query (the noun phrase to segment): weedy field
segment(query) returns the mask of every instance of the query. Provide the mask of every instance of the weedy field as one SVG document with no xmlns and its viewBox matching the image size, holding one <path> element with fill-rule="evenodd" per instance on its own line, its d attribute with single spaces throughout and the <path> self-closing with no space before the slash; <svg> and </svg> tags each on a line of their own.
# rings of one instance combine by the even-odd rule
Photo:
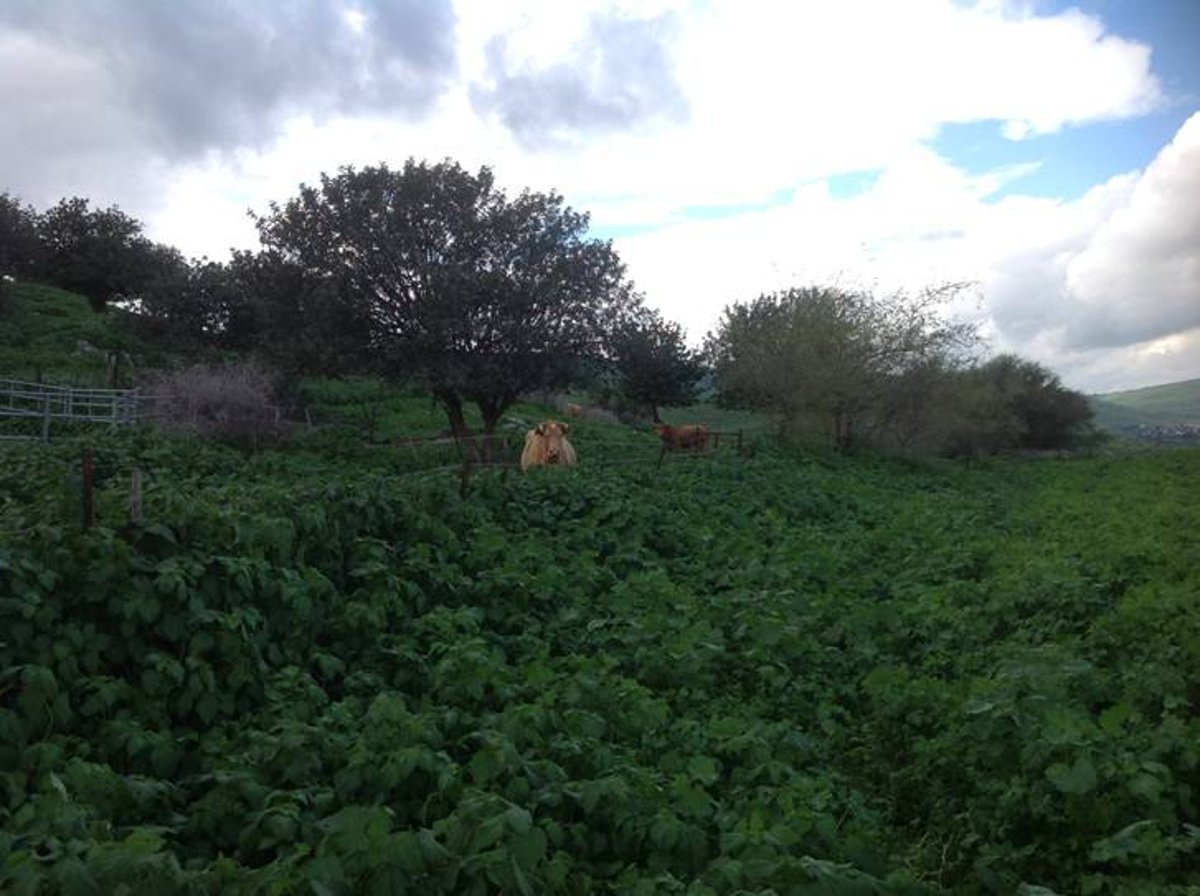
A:
<svg viewBox="0 0 1200 896">
<path fill-rule="evenodd" d="M 672 458 L 659 470 L 651 436 L 578 427 L 579 468 L 478 476 L 465 499 L 452 476 L 411 477 L 397 448 L 324 433 L 253 455 L 144 433 L 96 438 L 97 523 L 84 532 L 78 521 L 77 445 L 0 446 L 0 890 L 16 893 L 778 893 L 1194 893 L 1200 885 L 1200 604 L 1200 452 L 960 466 L 819 457 L 763 447 L 752 457 Z M 142 522 L 125 518 L 131 470 L 146 471 Z M 639 451 L 648 462 L 606 466 L 605 456 Z"/>
</svg>

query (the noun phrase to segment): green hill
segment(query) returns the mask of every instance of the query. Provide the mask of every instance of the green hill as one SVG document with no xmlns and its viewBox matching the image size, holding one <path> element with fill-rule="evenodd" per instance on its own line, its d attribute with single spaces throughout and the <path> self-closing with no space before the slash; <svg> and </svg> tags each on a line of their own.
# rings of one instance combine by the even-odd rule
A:
<svg viewBox="0 0 1200 896">
<path fill-rule="evenodd" d="M 1121 434 L 1143 436 L 1178 430 L 1184 432 L 1191 428 L 1200 427 L 1200 379 L 1185 381 L 1133 390 L 1096 395 L 1089 397 L 1099 427 Z"/>
<path fill-rule="evenodd" d="M 119 311 L 96 313 L 84 297 L 51 287 L 24 283 L 11 283 L 0 298 L 0 377 L 31 380 L 41 377 L 49 381 L 83 385 L 108 385 L 114 377 L 119 381 L 130 375 L 129 356 L 145 354 L 146 348 L 128 329 L 126 315 Z M 120 361 L 113 367 L 114 356 Z"/>
</svg>

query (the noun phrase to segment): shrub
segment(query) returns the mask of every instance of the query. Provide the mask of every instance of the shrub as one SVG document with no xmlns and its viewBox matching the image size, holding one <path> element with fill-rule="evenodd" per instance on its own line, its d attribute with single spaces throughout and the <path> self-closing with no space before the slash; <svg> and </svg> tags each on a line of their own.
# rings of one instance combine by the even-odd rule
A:
<svg viewBox="0 0 1200 896">
<path fill-rule="evenodd" d="M 154 422 L 165 429 L 186 432 L 251 448 L 282 434 L 285 426 L 281 409 L 275 402 L 276 380 L 274 374 L 252 362 L 220 364 L 198 364 L 161 377 L 153 383 L 149 391 Z"/>
</svg>

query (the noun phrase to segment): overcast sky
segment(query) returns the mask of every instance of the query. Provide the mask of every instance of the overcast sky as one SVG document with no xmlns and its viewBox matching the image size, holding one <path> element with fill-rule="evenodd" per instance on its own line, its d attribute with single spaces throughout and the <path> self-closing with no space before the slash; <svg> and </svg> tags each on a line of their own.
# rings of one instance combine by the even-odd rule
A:
<svg viewBox="0 0 1200 896">
<path fill-rule="evenodd" d="M 257 245 L 247 209 L 260 212 L 341 165 L 452 157 L 471 168 L 489 164 L 505 189 L 554 189 L 591 216 L 594 234 L 612 240 L 647 302 L 685 325 L 695 343 L 716 324 L 724 305 L 788 286 L 827 283 L 891 291 L 962 279 L 976 284 L 958 311 L 978 318 L 996 351 L 1013 351 L 1051 366 L 1074 388 L 1102 393 L 1200 376 L 1200 0 L 1084 0 L 1080 3 L 918 0 L 254 0 L 0 0 L 0 189 L 44 209 L 66 195 L 119 206 L 145 223 L 148 235 L 192 255 L 225 259 L 230 248 Z"/>
</svg>

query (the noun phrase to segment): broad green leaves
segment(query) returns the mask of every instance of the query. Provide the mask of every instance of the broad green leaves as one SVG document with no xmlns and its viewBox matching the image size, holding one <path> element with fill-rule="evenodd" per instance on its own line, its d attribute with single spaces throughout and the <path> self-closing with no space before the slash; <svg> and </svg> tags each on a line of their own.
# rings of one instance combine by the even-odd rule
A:
<svg viewBox="0 0 1200 896">
<path fill-rule="evenodd" d="M 1200 851 L 1193 784 L 1200 757 L 1193 670 L 1200 666 L 1196 508 L 1186 488 L 1200 473 L 1195 455 L 949 469 L 764 455 L 752 461 L 609 470 L 581 467 L 569 476 L 486 480 L 468 501 L 445 482 L 399 482 L 370 465 L 281 455 L 282 475 L 220 451 L 154 445 L 111 448 L 161 462 L 141 526 L 101 524 L 86 532 L 32 500 L 0 520 L 0 891 L 36 892 L 519 893 L 658 893 L 1184 892 Z M 48 482 L 53 452 L 31 463 L 30 483 Z"/>
</svg>

